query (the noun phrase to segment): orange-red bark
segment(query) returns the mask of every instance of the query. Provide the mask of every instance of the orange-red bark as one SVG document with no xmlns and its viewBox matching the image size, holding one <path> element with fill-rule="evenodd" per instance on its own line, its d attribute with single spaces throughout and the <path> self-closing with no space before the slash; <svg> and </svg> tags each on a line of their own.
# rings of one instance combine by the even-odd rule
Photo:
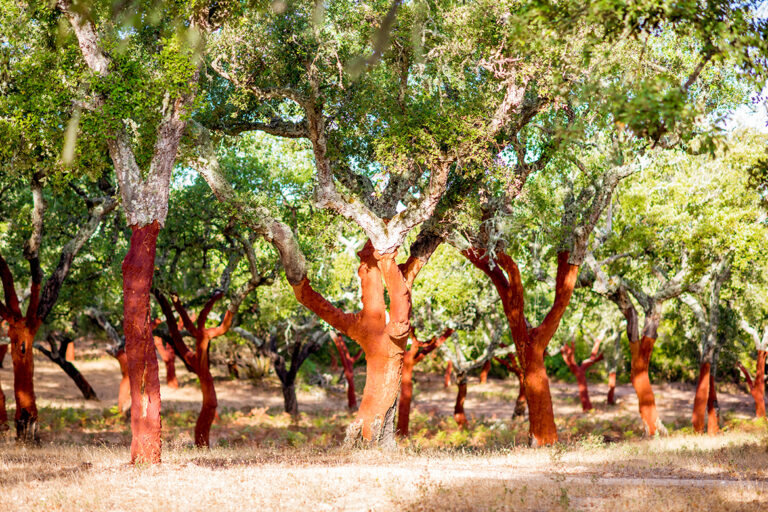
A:
<svg viewBox="0 0 768 512">
<path fill-rule="evenodd" d="M 569 253 L 565 251 L 558 253 L 558 265 L 555 283 L 555 299 L 548 313 L 540 325 L 534 328 L 529 327 L 524 314 L 524 291 L 518 267 L 511 257 L 501 250 L 496 252 L 496 259 L 492 265 L 489 255 L 483 250 L 474 248 L 462 252 L 474 265 L 488 275 L 500 296 L 503 308 L 520 360 L 523 372 L 525 392 L 528 403 L 530 434 L 534 445 L 544 445 L 556 443 L 558 439 L 554 418 L 549 382 L 544 363 L 544 354 L 549 343 L 557 329 L 574 290 L 579 267 L 568 263 Z"/>
<path fill-rule="evenodd" d="M 156 221 L 146 226 L 132 226 L 133 232 L 130 241 L 130 247 L 122 265 L 123 279 L 125 352 L 126 352 L 131 395 L 131 422 L 132 432 L 131 459 L 132 463 L 159 463 L 161 455 L 161 418 L 160 387 L 157 361 L 150 322 L 150 291 L 152 283 L 157 239 L 160 227 Z"/>
<path fill-rule="evenodd" d="M 332 332 L 331 337 L 336 347 L 340 357 L 347 386 L 348 409 L 353 410 L 357 409 L 357 401 L 354 380 L 354 365 L 364 353 L 361 349 L 355 356 L 351 356 L 341 334 L 337 332 Z"/>
<path fill-rule="evenodd" d="M 467 378 L 465 375 L 459 376 L 457 374 L 457 381 L 458 391 L 454 409 L 454 418 L 457 423 L 457 425 L 463 429 L 467 428 L 468 424 L 464 408 L 464 404 L 467 393 Z"/>
<path fill-rule="evenodd" d="M 73 339 L 67 346 L 65 356 L 65 360 L 69 362 L 74 362 L 75 360 L 75 343 Z"/>
<path fill-rule="evenodd" d="M 696 433 L 703 433 L 707 424 L 707 409 L 710 384 L 710 363 L 706 362 L 701 364 L 697 386 L 694 401 L 692 419 L 693 428 Z"/>
<path fill-rule="evenodd" d="M 718 412 L 718 407 L 716 395 L 715 377 L 714 372 L 710 372 L 709 381 L 709 394 L 707 404 L 707 414 L 708 418 L 707 425 L 707 429 L 708 435 L 712 436 L 716 435 L 719 429 Z"/>
<path fill-rule="evenodd" d="M 453 366 L 451 361 L 446 362 L 446 366 L 444 374 L 444 387 L 447 388 L 450 386 L 451 381 L 451 377 Z"/>
<path fill-rule="evenodd" d="M 639 406 L 639 410 L 647 435 L 654 435 L 658 427 L 658 413 L 656 408 L 655 399 L 650 382 L 648 371 L 651 355 L 655 339 L 644 335 L 638 342 L 630 343 L 631 357 L 631 381 L 638 397 Z"/>
<path fill-rule="evenodd" d="M 610 372 L 608 378 L 609 390 L 607 396 L 607 405 L 616 405 L 615 395 L 616 379 L 616 372 Z"/>
<path fill-rule="evenodd" d="M 126 354 L 124 349 L 121 349 L 115 356 L 115 357 L 119 363 L 121 372 L 121 380 L 119 385 L 118 400 L 118 410 L 122 413 L 127 412 L 131 404 L 131 394 L 130 381 L 128 371 L 128 363 Z"/>
<path fill-rule="evenodd" d="M 312 288 L 307 277 L 292 285 L 297 300 L 332 326 L 358 343 L 365 353 L 367 374 L 362 398 L 355 421 L 348 432 L 348 442 L 359 433 L 363 439 L 389 445 L 394 442 L 394 424 L 395 404 L 400 391 L 400 383 L 404 352 L 410 330 L 411 288 L 416 275 L 425 262 L 412 255 L 406 263 L 399 265 L 395 262 L 396 252 L 381 254 L 375 251 L 370 239 L 358 254 L 360 261 L 358 272 L 361 288 L 362 310 L 355 314 L 346 313 L 335 307 Z M 389 321 L 386 315 L 385 286 L 389 296 Z"/>
<path fill-rule="evenodd" d="M 165 345 L 161 337 L 157 336 L 154 336 L 154 344 L 166 368 L 166 383 L 170 388 L 177 389 L 179 385 L 175 370 L 175 351 L 170 347 Z"/>
<path fill-rule="evenodd" d="M 577 381 L 580 399 L 583 411 L 590 411 L 593 407 L 589 398 L 588 385 L 586 375 L 587 370 L 594 364 L 603 359 L 603 354 L 599 353 L 601 340 L 597 339 L 594 345 L 590 357 L 579 364 L 576 363 L 574 342 L 563 345 L 561 352 L 564 360 Z"/>
<path fill-rule="evenodd" d="M 525 394 L 525 388 L 523 384 L 524 376 L 514 353 L 510 353 L 505 357 L 498 357 L 495 359 L 502 364 L 511 372 L 515 374 L 518 379 L 519 385 L 519 391 L 513 415 L 515 417 L 524 415 L 527 409 L 527 402 Z"/>
<path fill-rule="evenodd" d="M 479 377 L 479 381 L 482 385 L 483 384 L 487 382 L 488 375 L 491 368 L 491 361 L 489 358 L 488 362 L 487 360 L 481 369 L 481 371 Z"/>
<path fill-rule="evenodd" d="M 411 329 L 411 337 L 412 343 L 409 349 L 404 356 L 401 383 L 400 398 L 398 406 L 398 415 L 396 431 L 398 435 L 406 437 L 409 435 L 409 422 L 413 390 L 412 376 L 414 366 L 422 360 L 430 353 L 439 347 L 451 336 L 454 331 L 450 328 L 445 330 L 442 335 L 434 337 L 425 343 L 420 342 L 417 338 L 413 329 Z"/>
<path fill-rule="evenodd" d="M 209 328 L 205 327 L 207 319 L 216 302 L 223 297 L 223 292 L 217 292 L 206 302 L 196 320 L 192 319 L 186 309 L 175 294 L 172 298 L 173 307 L 180 316 L 182 324 L 195 340 L 195 352 L 191 351 L 183 341 L 168 301 L 161 293 L 156 291 L 155 295 L 165 316 L 174 345 L 176 350 L 198 377 L 202 395 L 202 403 L 195 428 L 195 445 L 199 447 L 210 447 L 210 430 L 213 422 L 216 417 L 218 404 L 214 382 L 210 369 L 209 350 L 211 340 L 227 333 L 232 325 L 233 313 L 227 310 L 219 326 Z"/>
<path fill-rule="evenodd" d="M 751 395 L 755 402 L 755 417 L 762 418 L 766 417 L 765 396 L 765 374 L 766 350 L 759 350 L 757 353 L 755 378 L 753 380 L 748 370 L 739 362 L 739 366 L 745 377 Z"/>
</svg>

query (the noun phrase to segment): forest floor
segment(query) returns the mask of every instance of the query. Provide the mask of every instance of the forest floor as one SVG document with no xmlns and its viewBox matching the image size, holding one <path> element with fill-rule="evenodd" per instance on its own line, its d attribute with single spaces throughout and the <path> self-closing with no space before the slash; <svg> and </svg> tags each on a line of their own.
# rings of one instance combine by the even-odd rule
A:
<svg viewBox="0 0 768 512">
<path fill-rule="evenodd" d="M 84 355 L 75 363 L 94 387 L 101 401 L 84 401 L 64 373 L 47 360 L 36 360 L 36 387 L 40 409 L 41 447 L 16 446 L 10 433 L 0 434 L 0 502 L 5 510 L 236 510 L 251 509 L 274 510 L 314 508 L 318 510 L 611 510 L 765 510 L 768 505 L 768 424 L 749 419 L 754 409 L 750 396 L 738 389 L 719 393 L 723 432 L 714 438 L 690 434 L 692 385 L 655 385 L 659 413 L 672 435 L 658 439 L 643 439 L 632 387 L 624 384 L 617 389 L 618 406 L 605 405 L 605 385 L 591 384 L 595 411 L 582 414 L 575 384 L 552 383 L 553 399 L 562 445 L 541 449 L 528 449 L 525 418 L 511 419 L 518 386 L 512 381 L 489 380 L 485 385 L 471 379 L 465 407 L 471 420 L 468 430 L 458 429 L 451 416 L 456 387 L 444 389 L 441 376 L 417 374 L 411 439 L 389 454 L 373 450 L 346 450 L 339 447 L 351 415 L 346 410 L 346 393 L 341 385 L 325 389 L 309 386 L 299 391 L 301 417 L 293 420 L 282 412 L 282 397 L 278 383 L 268 377 L 255 386 L 247 381 L 216 380 L 221 416 L 212 429 L 212 450 L 204 452 L 191 448 L 191 434 L 199 404 L 199 388 L 194 377 L 177 364 L 181 389 L 162 388 L 164 419 L 164 464 L 155 468 L 128 466 L 129 426 L 115 408 L 120 371 L 114 359 Z M 8 358 L 0 376 L 7 399 L 9 416 L 13 414 L 12 375 Z M 355 379 L 361 392 L 364 375 Z"/>
</svg>

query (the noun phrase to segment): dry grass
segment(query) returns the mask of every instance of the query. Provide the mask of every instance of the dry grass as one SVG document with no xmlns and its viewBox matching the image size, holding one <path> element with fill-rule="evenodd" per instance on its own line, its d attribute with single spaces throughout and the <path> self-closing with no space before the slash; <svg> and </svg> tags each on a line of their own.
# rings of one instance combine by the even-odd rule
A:
<svg viewBox="0 0 768 512">
<path fill-rule="evenodd" d="M 312 448 L 309 444 L 299 448 L 263 449 L 244 446 L 200 451 L 167 443 L 161 467 L 130 467 L 126 448 L 50 445 L 34 448 L 18 447 L 7 439 L 0 447 L 0 501 L 6 510 L 201 510 L 221 512 L 247 509 L 274 510 L 520 510 L 764 510 L 768 501 L 768 433 L 731 432 L 712 438 L 683 434 L 664 439 L 607 444 L 588 438 L 578 443 L 537 450 L 522 447 L 488 452 L 456 450 L 422 450 L 402 449 L 393 453 Z"/>
<path fill-rule="evenodd" d="M 557 423 L 563 445 L 539 450 L 527 448 L 527 421 L 510 418 L 517 389 L 499 380 L 471 387 L 467 405 L 472 419 L 469 430 L 460 430 L 450 416 L 455 389 L 443 390 L 438 377 L 420 376 L 417 401 L 411 424 L 413 436 L 397 452 L 345 451 L 338 447 L 352 415 L 344 410 L 345 394 L 315 390 L 300 392 L 302 416 L 294 421 L 280 412 L 279 388 L 267 381 L 257 388 L 241 382 L 217 382 L 222 412 L 212 432 L 213 450 L 193 450 L 190 435 L 199 405 L 199 391 L 189 378 L 182 390 L 163 389 L 164 464 L 155 468 L 128 466 L 130 434 L 126 421 L 111 409 L 118 378 L 110 360 L 99 359 L 79 363 L 89 374 L 103 402 L 83 402 L 61 372 L 42 363 L 38 367 L 42 446 L 16 446 L 10 434 L 0 435 L 0 511 L 41 510 L 135 511 L 178 510 L 215 512 L 251 510 L 605 510 L 625 512 L 640 510 L 768 510 L 768 423 L 748 419 L 752 405 L 747 394 L 722 395 L 724 433 L 714 438 L 690 435 L 690 388 L 658 385 L 659 411 L 674 435 L 665 439 L 643 440 L 632 389 L 620 388 L 620 406 L 608 407 L 603 403 L 604 390 L 595 385 L 596 410 L 588 414 L 579 412 L 573 385 L 553 384 Z"/>
</svg>

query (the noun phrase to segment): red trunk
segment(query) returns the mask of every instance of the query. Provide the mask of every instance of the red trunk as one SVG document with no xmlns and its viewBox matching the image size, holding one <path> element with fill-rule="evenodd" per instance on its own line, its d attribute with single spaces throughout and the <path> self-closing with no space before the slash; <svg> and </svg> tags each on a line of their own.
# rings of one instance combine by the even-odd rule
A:
<svg viewBox="0 0 768 512">
<path fill-rule="evenodd" d="M 370 239 L 358 254 L 361 263 L 358 269 L 363 307 L 358 314 L 345 313 L 334 306 L 312 288 L 307 278 L 292 284 L 297 300 L 335 328 L 357 342 L 365 352 L 367 373 L 362 400 L 355 420 L 347 430 L 346 443 L 355 443 L 361 439 L 388 447 L 394 446 L 395 440 L 394 418 L 396 401 L 399 394 L 403 356 L 410 331 L 410 319 L 411 303 L 410 288 L 421 264 L 413 261 L 412 256 L 402 267 L 395 262 L 396 252 L 381 254 L 375 251 Z M 382 278 L 389 296 L 389 320 L 386 313 L 385 289 Z"/>
<path fill-rule="evenodd" d="M 6 407 L 5 396 L 0 383 L 0 432 L 5 432 L 3 431 L 9 430 L 7 412 Z"/>
<path fill-rule="evenodd" d="M 341 334 L 337 333 L 332 333 L 332 339 L 339 353 L 347 386 L 348 409 L 353 410 L 357 409 L 357 403 L 354 380 L 354 364 L 359 358 L 362 352 L 358 353 L 356 357 L 351 356 Z"/>
<path fill-rule="evenodd" d="M 446 388 L 450 387 L 451 379 L 451 375 L 453 366 L 451 361 L 448 361 L 446 365 L 444 376 L 444 387 Z"/>
<path fill-rule="evenodd" d="M 526 347 L 524 373 L 524 386 L 528 405 L 530 434 L 535 445 L 542 446 L 556 443 L 558 439 L 553 410 L 548 377 L 544 363 L 544 349 L 532 344 Z"/>
<path fill-rule="evenodd" d="M 745 377 L 750 392 L 755 402 L 755 413 L 757 418 L 762 418 L 766 417 L 765 398 L 765 373 L 766 351 L 762 350 L 758 350 L 757 355 L 755 380 L 752 379 L 748 370 L 739 362 L 739 366 Z"/>
<path fill-rule="evenodd" d="M 179 385 L 175 370 L 175 353 L 172 347 L 165 345 L 160 337 L 154 336 L 154 342 L 155 346 L 166 368 L 166 380 L 167 384 L 170 388 L 177 389 Z"/>
<path fill-rule="evenodd" d="M 34 370 L 33 343 L 36 332 L 39 327 L 39 322 L 29 322 L 24 318 L 18 320 L 10 320 L 9 325 L 9 336 L 11 340 L 11 349 L 14 372 L 14 392 L 16 403 L 15 423 L 18 441 L 38 441 L 38 414 L 33 382 Z"/>
<path fill-rule="evenodd" d="M 588 385 L 586 377 L 586 371 L 595 363 L 603 359 L 603 354 L 598 354 L 600 346 L 600 340 L 597 340 L 592 351 L 591 356 L 580 364 L 577 364 L 575 358 L 575 348 L 573 342 L 566 344 L 562 347 L 561 352 L 564 360 L 577 381 L 582 408 L 585 412 L 591 410 L 593 407 L 589 398 Z"/>
<path fill-rule="evenodd" d="M 481 370 L 479 380 L 481 384 L 483 384 L 487 382 L 488 374 L 491 368 L 491 361 L 489 360 L 487 361 L 486 361 Z"/>
<path fill-rule="evenodd" d="M 609 386 L 609 390 L 607 396 L 607 405 L 616 405 L 615 395 L 616 379 L 616 372 L 610 372 L 608 380 Z"/>
<path fill-rule="evenodd" d="M 74 362 L 75 360 L 75 343 L 73 339 L 67 346 L 65 354 L 65 360 L 69 362 Z"/>
<path fill-rule="evenodd" d="M 710 383 L 710 363 L 706 362 L 701 364 L 699 376 L 693 406 L 692 422 L 694 431 L 698 433 L 703 433 L 707 423 L 707 411 Z"/>
<path fill-rule="evenodd" d="M 210 432 L 212 424 L 217 412 L 217 400 L 213 377 L 210 372 L 209 351 L 209 344 L 210 340 L 206 334 L 197 343 L 198 366 L 197 371 L 202 393 L 202 404 L 195 428 L 195 445 L 199 447 L 209 447 L 210 443 Z"/>
<path fill-rule="evenodd" d="M 467 421 L 464 409 L 464 404 L 467 393 L 467 379 L 465 375 L 457 378 L 458 391 L 454 411 L 454 418 L 458 425 L 463 429 L 467 428 Z"/>
<path fill-rule="evenodd" d="M 714 373 L 710 372 L 709 381 L 709 394 L 707 404 L 707 413 L 708 417 L 707 428 L 708 435 L 712 436 L 716 435 L 719 429 L 718 414 L 718 408 L 716 394 L 715 378 Z"/>
<path fill-rule="evenodd" d="M 154 269 L 156 243 L 160 225 L 156 221 L 144 227 L 132 226 L 133 233 L 131 237 L 129 250 L 122 264 L 123 277 L 125 352 L 126 352 L 131 395 L 131 420 L 132 434 L 131 457 L 132 463 L 160 463 L 161 445 L 160 389 L 158 366 L 150 323 L 150 292 Z"/>
<path fill-rule="evenodd" d="M 516 355 L 514 353 L 510 353 L 506 358 L 495 358 L 501 363 L 511 372 L 515 374 L 518 379 L 519 387 L 519 391 L 513 415 L 513 417 L 522 416 L 524 415 L 527 409 L 527 403 L 524 384 L 524 376 L 522 370 L 518 364 Z"/>
<path fill-rule="evenodd" d="M 131 396 L 130 381 L 128 371 L 128 365 L 126 353 L 125 353 L 124 349 L 118 352 L 115 357 L 119 363 L 121 372 L 121 380 L 119 385 L 118 400 L 118 410 L 122 413 L 127 412 L 131 404 Z"/>
<path fill-rule="evenodd" d="M 538 327 L 531 328 L 526 320 L 524 310 L 524 290 L 518 266 L 510 256 L 503 251 L 496 251 L 496 259 L 492 265 L 489 255 L 482 249 L 473 249 L 462 252 L 474 265 L 488 275 L 500 296 L 502 304 L 517 351 L 523 371 L 525 392 L 528 403 L 530 432 L 533 444 L 538 446 L 556 443 L 558 439 L 555 423 L 548 379 L 544 362 L 544 354 L 570 301 L 576 282 L 579 266 L 569 264 L 569 252 L 563 251 L 558 253 L 557 275 L 555 281 L 555 299 L 547 315 Z"/>
<path fill-rule="evenodd" d="M 644 335 L 639 342 L 630 342 L 631 356 L 631 377 L 632 383 L 638 397 L 639 406 L 639 410 L 644 426 L 647 435 L 654 435 L 658 428 L 659 420 L 652 388 L 650 382 L 648 371 L 650 359 L 655 339 Z"/>
<path fill-rule="evenodd" d="M 766 417 L 765 396 L 765 374 L 766 354 L 766 350 L 759 350 L 757 357 L 757 363 L 755 379 L 755 383 L 751 392 L 756 404 L 756 418 Z"/>
<path fill-rule="evenodd" d="M 430 353 L 443 344 L 454 333 L 453 329 L 446 329 L 444 333 L 440 336 L 433 337 L 429 342 L 423 343 L 418 340 L 412 328 L 411 333 L 412 343 L 410 349 L 404 354 L 401 384 L 400 398 L 398 407 L 397 434 L 403 436 L 408 436 L 409 432 L 409 421 L 413 389 L 412 378 L 413 368 Z"/>
<path fill-rule="evenodd" d="M 415 356 L 418 351 L 419 347 L 416 343 L 413 343 L 409 350 L 404 353 L 401 383 L 400 397 L 398 407 L 398 415 L 396 431 L 399 436 L 407 437 L 409 434 L 409 422 L 413 389 L 412 378 L 413 370 L 415 363 Z"/>
</svg>

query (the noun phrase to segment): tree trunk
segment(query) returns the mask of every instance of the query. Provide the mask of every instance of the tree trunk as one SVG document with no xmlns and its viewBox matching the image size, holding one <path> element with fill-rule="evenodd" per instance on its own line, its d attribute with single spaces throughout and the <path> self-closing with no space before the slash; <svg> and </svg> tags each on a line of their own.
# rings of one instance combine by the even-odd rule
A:
<svg viewBox="0 0 768 512">
<path fill-rule="evenodd" d="M 652 351 L 655 339 L 644 335 L 639 342 L 630 342 L 631 356 L 631 377 L 632 383 L 638 397 L 639 406 L 639 410 L 644 426 L 647 435 L 655 435 L 658 429 L 661 433 L 666 433 L 664 428 L 659 419 L 654 396 L 649 377 L 648 370 Z"/>
<path fill-rule="evenodd" d="M 692 422 L 694 431 L 698 433 L 703 433 L 707 423 L 707 415 L 708 401 L 710 386 L 710 362 L 705 362 L 701 364 L 700 369 L 693 407 Z"/>
<path fill-rule="evenodd" d="M 615 395 L 616 379 L 616 372 L 610 372 L 608 380 L 609 386 L 609 390 L 607 396 L 607 405 L 616 405 Z"/>
<path fill-rule="evenodd" d="M 453 366 L 451 361 L 447 361 L 446 367 L 444 375 L 444 388 L 446 388 L 450 387 L 452 368 Z"/>
<path fill-rule="evenodd" d="M 561 354 L 569 369 L 576 379 L 579 391 L 579 396 L 583 411 L 586 412 L 593 408 L 589 396 L 585 364 L 577 364 L 575 358 L 575 349 L 573 343 L 564 345 L 561 350 Z"/>
<path fill-rule="evenodd" d="M 713 436 L 717 434 L 719 429 L 718 414 L 718 406 L 716 394 L 715 379 L 715 372 L 711 370 L 709 377 L 709 394 L 707 402 L 708 421 L 707 424 L 707 432 L 709 436 Z"/>
<path fill-rule="evenodd" d="M 483 366 L 480 373 L 479 382 L 484 385 L 487 381 L 488 375 L 491 368 L 491 363 L 490 358 Z"/>
<path fill-rule="evenodd" d="M 531 441 L 533 446 L 541 446 L 553 444 L 558 441 L 557 431 L 554 421 L 554 416 L 548 377 L 544 363 L 544 347 L 537 347 L 535 343 L 530 343 L 526 348 L 524 374 L 524 385 L 528 406 Z"/>
<path fill-rule="evenodd" d="M 415 363 L 414 358 L 418 349 L 415 342 L 409 351 L 405 352 L 403 359 L 403 366 L 402 370 L 400 396 L 398 408 L 397 434 L 406 438 L 409 434 L 409 422 L 413 389 L 412 376 Z"/>
<path fill-rule="evenodd" d="M 457 375 L 457 381 L 458 391 L 454 409 L 454 418 L 460 428 L 466 429 L 468 424 L 465 413 L 464 404 L 467 393 L 467 375 Z"/>
<path fill-rule="evenodd" d="M 175 370 L 175 353 L 173 348 L 164 344 L 162 338 L 155 336 L 154 341 L 155 346 L 166 368 L 166 382 L 169 387 L 173 389 L 178 389 L 179 385 Z"/>
<path fill-rule="evenodd" d="M 9 336 L 11 340 L 11 349 L 14 373 L 14 392 L 16 403 L 15 423 L 17 436 L 17 440 L 24 442 L 39 442 L 38 429 L 38 414 L 36 403 L 33 380 L 34 372 L 33 343 L 36 332 L 39 325 L 29 326 L 25 318 L 9 322 Z"/>
<path fill-rule="evenodd" d="M 156 245 L 160 225 L 156 221 L 146 226 L 140 227 L 134 225 L 129 248 L 122 265 L 123 276 L 125 348 L 130 382 L 132 443 L 131 448 L 131 463 L 160 463 L 161 445 L 160 388 L 157 359 L 149 320 L 150 316 L 150 291 L 153 277 Z"/>
<path fill-rule="evenodd" d="M 525 388 L 522 383 L 522 379 L 521 378 L 518 396 L 516 400 L 515 407 L 513 414 L 513 417 L 524 416 L 527 410 L 527 402 L 525 392 Z"/>
<path fill-rule="evenodd" d="M 5 396 L 0 382 L 0 433 L 10 429 L 9 428 L 8 423 L 8 419 L 6 407 Z"/>
<path fill-rule="evenodd" d="M 210 447 L 210 434 L 211 426 L 217 414 L 217 398 L 213 378 L 210 371 L 210 364 L 208 355 L 209 349 L 209 340 L 205 340 L 198 344 L 198 376 L 201 388 L 202 396 L 202 404 L 195 428 L 195 445 L 198 447 Z"/>
<path fill-rule="evenodd" d="M 395 444 L 394 429 L 394 420 L 396 404 L 400 389 L 400 381 L 404 350 L 391 342 L 388 335 L 384 334 L 385 340 L 372 340 L 366 345 L 370 347 L 366 355 L 366 380 L 360 405 L 355 422 L 351 424 L 347 432 L 347 442 L 352 442 L 360 435 L 374 444 L 392 448 Z"/>
<path fill-rule="evenodd" d="M 281 382 L 282 386 L 282 391 L 284 398 L 284 411 L 294 417 L 298 416 L 298 404 L 295 387 L 295 381 L 291 380 L 290 382 Z"/>
<path fill-rule="evenodd" d="M 67 346 L 66 351 L 65 357 L 65 361 L 70 362 L 74 362 L 75 360 L 75 345 L 74 341 L 70 341 Z M 94 392 L 94 396 L 95 398 L 95 394 Z"/>
<path fill-rule="evenodd" d="M 4 368 L 3 367 L 4 360 L 8 350 L 9 345 L 7 344 L 1 344 L 0 347 L 0 368 Z"/>
<path fill-rule="evenodd" d="M 755 378 L 752 386 L 750 392 L 755 401 L 756 418 L 762 418 L 766 417 L 765 397 L 765 374 L 766 352 L 765 350 L 759 350 L 757 356 L 757 362 Z"/>
<path fill-rule="evenodd" d="M 131 403 L 131 396 L 130 381 L 128 371 L 127 357 L 124 349 L 122 349 L 114 356 L 119 363 L 121 372 L 121 380 L 119 385 L 118 400 L 118 409 L 121 413 L 125 413 L 130 409 Z"/>
</svg>

